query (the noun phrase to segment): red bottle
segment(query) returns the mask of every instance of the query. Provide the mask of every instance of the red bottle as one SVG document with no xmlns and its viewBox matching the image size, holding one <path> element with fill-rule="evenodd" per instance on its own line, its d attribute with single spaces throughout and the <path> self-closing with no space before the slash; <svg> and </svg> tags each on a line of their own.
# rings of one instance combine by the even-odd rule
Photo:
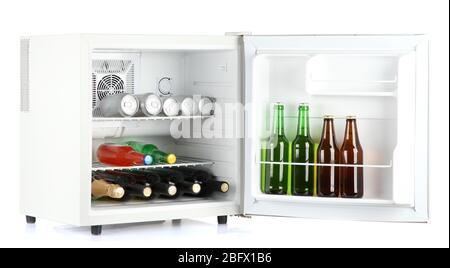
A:
<svg viewBox="0 0 450 268">
<path fill-rule="evenodd" d="M 149 165 L 153 163 L 153 158 L 149 155 L 145 155 L 134 151 L 132 147 L 124 145 L 112 144 L 102 144 L 97 150 L 97 155 L 98 159 L 101 163 L 110 165 L 119 166 L 130 166 Z"/>
</svg>

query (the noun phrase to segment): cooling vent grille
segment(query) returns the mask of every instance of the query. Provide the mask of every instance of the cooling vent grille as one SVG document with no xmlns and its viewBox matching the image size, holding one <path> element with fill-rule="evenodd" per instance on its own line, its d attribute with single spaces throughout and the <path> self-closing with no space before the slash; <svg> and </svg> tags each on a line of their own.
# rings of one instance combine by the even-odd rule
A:
<svg viewBox="0 0 450 268">
<path fill-rule="evenodd" d="M 99 100 L 102 100 L 105 96 L 110 95 L 118 94 L 124 92 L 124 82 L 119 76 L 112 74 L 103 77 L 99 82 L 97 86 L 97 96 Z"/>
<path fill-rule="evenodd" d="M 93 63 L 93 71 L 96 73 L 103 74 L 112 73 L 116 74 L 117 73 L 126 73 L 131 66 L 132 62 L 131 60 L 94 60 Z"/>
<path fill-rule="evenodd" d="M 135 81 L 135 61 L 128 59 L 124 60 L 110 59 L 96 59 L 92 61 L 92 67 L 93 71 L 92 76 L 92 86 L 93 91 L 92 98 L 94 113 L 95 116 L 95 109 L 99 102 L 106 96 L 123 93 L 134 93 Z"/>
</svg>

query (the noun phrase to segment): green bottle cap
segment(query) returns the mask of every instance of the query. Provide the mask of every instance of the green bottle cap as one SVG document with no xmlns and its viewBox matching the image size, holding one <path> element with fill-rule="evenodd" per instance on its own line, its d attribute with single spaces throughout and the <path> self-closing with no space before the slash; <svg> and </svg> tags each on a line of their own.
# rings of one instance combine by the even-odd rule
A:
<svg viewBox="0 0 450 268">
<path fill-rule="evenodd" d="M 299 111 L 301 109 L 309 109 L 309 103 L 300 103 L 298 107 Z"/>
<path fill-rule="evenodd" d="M 278 102 L 274 104 L 274 107 L 278 110 L 284 110 L 284 104 L 280 102 Z"/>
</svg>

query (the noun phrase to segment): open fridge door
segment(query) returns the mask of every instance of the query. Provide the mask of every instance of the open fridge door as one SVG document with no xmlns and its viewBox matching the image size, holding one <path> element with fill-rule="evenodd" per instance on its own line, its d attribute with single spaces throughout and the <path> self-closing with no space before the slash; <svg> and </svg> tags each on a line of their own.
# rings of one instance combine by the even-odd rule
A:
<svg viewBox="0 0 450 268">
<path fill-rule="evenodd" d="M 401 221 L 424 222 L 428 221 L 428 40 L 422 35 L 373 35 L 369 36 L 345 35 L 330 36 L 244 36 L 245 62 L 245 102 L 249 104 L 245 119 L 245 174 L 244 213 L 248 215 L 263 215 L 297 217 L 381 221 Z M 284 126 L 287 139 L 292 143 L 297 131 L 297 108 L 300 103 L 309 103 L 311 135 L 316 148 L 321 139 L 323 115 L 334 115 L 337 146 L 341 148 L 347 115 L 352 115 L 357 117 L 359 137 L 364 153 L 364 162 L 357 167 L 363 169 L 364 181 L 364 194 L 362 198 L 332 198 L 293 195 L 291 185 L 295 176 L 292 172 L 293 166 L 305 163 L 290 163 L 292 158 L 284 159 L 283 163 L 265 160 L 263 145 L 267 143 L 272 131 L 272 105 L 278 101 L 284 104 Z M 270 176 L 267 165 L 277 165 L 286 166 L 287 194 L 264 194 L 265 182 Z M 322 166 L 313 161 L 314 171 L 314 192 L 317 193 L 317 170 Z M 334 168 L 346 167 L 335 163 Z"/>
</svg>

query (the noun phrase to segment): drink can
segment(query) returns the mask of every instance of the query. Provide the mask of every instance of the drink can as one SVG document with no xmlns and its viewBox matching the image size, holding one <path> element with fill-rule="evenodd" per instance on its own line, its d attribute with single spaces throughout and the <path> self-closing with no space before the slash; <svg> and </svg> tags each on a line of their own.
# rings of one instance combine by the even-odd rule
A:
<svg viewBox="0 0 450 268">
<path fill-rule="evenodd" d="M 139 101 L 136 97 L 131 94 L 121 93 L 122 94 L 109 95 L 104 98 L 99 104 L 99 108 L 102 116 L 107 117 L 131 117 L 135 115 L 139 109 Z"/>
</svg>

